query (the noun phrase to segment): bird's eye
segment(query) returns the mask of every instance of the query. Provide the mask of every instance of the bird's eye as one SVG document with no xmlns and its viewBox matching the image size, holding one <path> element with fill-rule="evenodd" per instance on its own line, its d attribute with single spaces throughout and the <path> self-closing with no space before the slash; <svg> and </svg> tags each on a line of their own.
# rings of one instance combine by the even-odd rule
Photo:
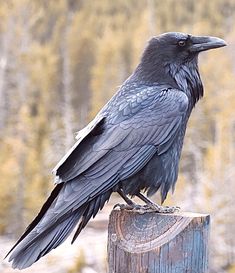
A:
<svg viewBox="0 0 235 273">
<path fill-rule="evenodd" d="M 178 45 L 182 47 L 186 45 L 186 41 L 182 40 L 181 39 L 178 43 Z"/>
</svg>

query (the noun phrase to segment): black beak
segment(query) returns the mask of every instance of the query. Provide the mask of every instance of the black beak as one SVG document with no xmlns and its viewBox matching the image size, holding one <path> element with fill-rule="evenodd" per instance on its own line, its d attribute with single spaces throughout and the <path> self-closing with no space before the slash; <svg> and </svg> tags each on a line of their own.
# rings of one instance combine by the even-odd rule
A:
<svg viewBox="0 0 235 273">
<path fill-rule="evenodd" d="M 192 52 L 199 52 L 208 50 L 216 48 L 223 47 L 227 45 L 225 41 L 221 39 L 216 37 L 204 36 L 191 36 L 192 45 L 190 46 L 189 50 Z"/>
</svg>

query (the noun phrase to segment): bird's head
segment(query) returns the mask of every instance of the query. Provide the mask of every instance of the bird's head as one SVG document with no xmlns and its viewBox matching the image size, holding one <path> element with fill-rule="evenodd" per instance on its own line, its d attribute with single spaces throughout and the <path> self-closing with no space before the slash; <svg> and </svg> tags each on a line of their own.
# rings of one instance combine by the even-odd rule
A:
<svg viewBox="0 0 235 273">
<path fill-rule="evenodd" d="M 167 82 L 169 82 L 169 77 L 176 74 L 183 66 L 190 68 L 197 68 L 197 64 L 198 54 L 203 51 L 221 47 L 226 46 L 225 41 L 221 39 L 216 37 L 204 36 L 195 36 L 188 34 L 177 32 L 168 32 L 152 38 L 149 42 L 143 53 L 140 63 L 135 72 L 138 78 L 140 78 L 144 81 L 153 82 L 160 82 L 167 78 Z"/>
<path fill-rule="evenodd" d="M 143 53 L 140 63 L 136 69 L 131 79 L 135 80 L 139 80 L 145 83 L 150 84 L 157 83 L 179 88 L 192 97 L 192 104 L 194 105 L 203 95 L 203 87 L 198 70 L 197 62 L 199 53 L 208 50 L 225 46 L 226 45 L 225 41 L 219 38 L 207 36 L 193 36 L 193 35 L 176 32 L 169 32 L 152 38 L 149 42 Z"/>
<path fill-rule="evenodd" d="M 147 61 L 156 62 L 167 63 L 167 62 L 179 64 L 179 65 L 192 60 L 196 58 L 200 52 L 212 49 L 221 47 L 226 46 L 225 41 L 221 39 L 216 37 L 204 36 L 195 36 L 188 34 L 177 32 L 168 32 L 152 38 L 149 43 L 144 52 L 142 60 Z"/>
</svg>

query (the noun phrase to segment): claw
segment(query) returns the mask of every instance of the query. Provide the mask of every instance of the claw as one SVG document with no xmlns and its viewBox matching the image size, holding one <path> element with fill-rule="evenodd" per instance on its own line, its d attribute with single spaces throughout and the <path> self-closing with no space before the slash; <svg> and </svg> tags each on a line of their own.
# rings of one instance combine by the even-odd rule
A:
<svg viewBox="0 0 235 273">
<path fill-rule="evenodd" d="M 155 204 L 150 206 L 149 207 L 149 208 L 156 212 L 161 213 L 172 213 L 176 212 L 180 210 L 180 207 L 176 206 L 171 206 L 173 207 L 167 206 L 162 206 Z"/>
<path fill-rule="evenodd" d="M 121 210 L 129 210 L 143 214 L 149 212 L 166 213 L 172 213 L 176 212 L 180 210 L 180 207 L 176 206 L 171 206 L 173 207 L 167 206 L 161 206 L 156 204 L 152 204 L 140 205 L 133 203 L 132 205 L 126 204 L 121 204 L 117 203 L 113 208 L 114 209 L 118 208 Z"/>
<path fill-rule="evenodd" d="M 175 206 L 171 207 L 167 206 L 161 206 L 155 203 L 148 198 L 144 195 L 142 193 L 138 193 L 137 195 L 140 199 L 146 203 L 146 207 L 147 206 L 149 211 L 152 211 L 160 213 L 173 213 L 180 210 L 180 207 Z"/>
<path fill-rule="evenodd" d="M 147 205 L 139 205 L 135 203 L 131 204 L 133 205 L 125 204 L 117 204 L 112 208 L 114 209 L 119 208 L 121 210 L 127 210 L 135 212 L 141 214 L 143 214 L 147 212 L 153 211 L 151 208 L 151 211 Z"/>
</svg>

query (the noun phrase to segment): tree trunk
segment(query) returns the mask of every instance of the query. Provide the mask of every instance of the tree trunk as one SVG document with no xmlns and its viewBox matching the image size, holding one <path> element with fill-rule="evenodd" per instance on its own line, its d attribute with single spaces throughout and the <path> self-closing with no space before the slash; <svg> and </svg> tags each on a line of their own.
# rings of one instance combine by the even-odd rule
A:
<svg viewBox="0 0 235 273">
<path fill-rule="evenodd" d="M 62 116 L 63 116 L 65 132 L 65 146 L 66 150 L 69 149 L 74 141 L 73 126 L 73 118 L 72 97 L 72 79 L 71 66 L 71 62 L 69 54 L 69 49 L 68 42 L 69 32 L 70 22 L 72 18 L 72 15 L 70 11 L 67 11 L 63 33 L 63 37 L 61 43 L 62 68 L 62 86 L 64 99 L 63 112 Z"/>
<path fill-rule="evenodd" d="M 7 99 L 7 91 L 8 93 L 7 86 L 7 70 L 9 61 L 10 53 L 10 45 L 11 45 L 14 34 L 14 28 L 13 19 L 10 15 L 10 17 L 7 24 L 7 29 L 3 35 L 2 40 L 1 52 L 0 61 L 0 112 L 1 110 L 0 119 L 0 137 L 5 131 L 4 129 L 6 125 L 6 120 L 8 113 L 7 109 L 8 107 L 6 97 Z"/>
</svg>

